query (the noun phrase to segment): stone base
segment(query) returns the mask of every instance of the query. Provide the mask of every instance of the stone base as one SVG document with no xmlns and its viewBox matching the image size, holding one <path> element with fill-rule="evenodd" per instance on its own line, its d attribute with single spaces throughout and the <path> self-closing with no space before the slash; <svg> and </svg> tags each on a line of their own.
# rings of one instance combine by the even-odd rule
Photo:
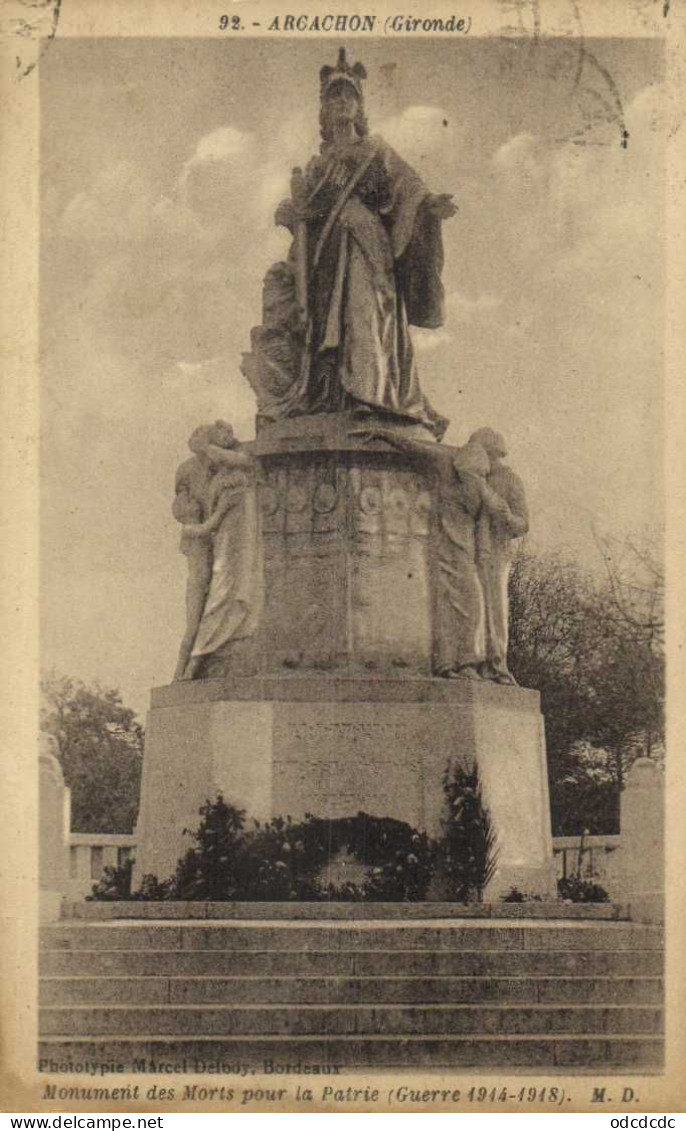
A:
<svg viewBox="0 0 686 1131">
<path fill-rule="evenodd" d="M 58 922 L 62 916 L 64 901 L 64 892 L 41 888 L 39 894 L 39 921 L 41 924 Z"/>
<path fill-rule="evenodd" d="M 319 817 L 344 817 L 363 811 L 378 817 L 394 817 L 435 836 L 440 832 L 444 803 L 442 776 L 448 762 L 478 765 L 485 800 L 498 835 L 498 867 L 486 896 L 494 900 L 514 885 L 527 894 L 556 895 L 543 730 L 538 693 L 519 688 L 457 680 L 421 679 L 352 679 L 295 675 L 290 677 L 237 678 L 179 683 L 154 691 L 147 729 L 134 884 L 147 872 L 166 879 L 191 841 L 182 831 L 198 827 L 200 805 L 220 794 L 258 820 L 281 815 L 301 820 L 308 812 Z"/>
<path fill-rule="evenodd" d="M 666 907 L 664 892 L 644 892 L 627 893 L 626 903 L 630 910 L 631 919 L 639 923 L 664 924 Z"/>
<path fill-rule="evenodd" d="M 225 901 L 221 902 L 120 900 L 104 901 L 66 901 L 61 905 L 60 922 L 103 923 L 114 921 L 166 921 L 209 920 L 219 922 L 265 922 L 274 923 L 351 921 L 364 924 L 370 921 L 403 923 L 435 921 L 492 920 L 508 923 L 533 920 L 566 923 L 573 921 L 613 922 L 618 921 L 636 921 L 628 905 L 612 903 L 573 903 L 557 899 L 554 903 L 542 900 L 514 903 L 502 901 L 475 903 L 438 902 L 429 900 L 413 902 L 329 901 Z"/>
<path fill-rule="evenodd" d="M 359 430 L 390 423 L 376 414 L 337 413 L 297 417 L 264 427 L 249 448 L 257 462 L 264 601 L 258 630 L 251 637 L 231 639 L 201 659 L 196 675 L 202 679 L 319 674 L 368 677 L 429 676 L 432 670 L 436 634 L 433 627 L 436 556 L 439 543 L 439 513 L 436 475 L 424 459 L 393 449 L 383 441 L 366 442 Z M 394 418 L 394 428 L 413 441 L 430 438 L 426 429 Z M 453 450 L 444 446 L 441 451 L 446 458 Z M 437 446 L 429 439 L 425 446 L 431 451 Z"/>
</svg>

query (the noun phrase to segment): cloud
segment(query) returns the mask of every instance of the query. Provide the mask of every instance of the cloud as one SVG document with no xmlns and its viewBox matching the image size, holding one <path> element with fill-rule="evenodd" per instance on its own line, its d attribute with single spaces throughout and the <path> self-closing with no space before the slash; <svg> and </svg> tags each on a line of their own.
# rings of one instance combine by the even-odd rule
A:
<svg viewBox="0 0 686 1131">
<path fill-rule="evenodd" d="M 530 401 L 531 420 L 536 421 L 545 402 L 545 417 L 540 417 L 538 448 L 540 459 L 556 467 L 556 482 L 565 486 L 580 515 L 594 514 L 601 524 L 613 522 L 628 528 L 660 510 L 655 493 L 644 492 L 640 501 L 625 488 L 632 469 L 638 466 L 648 482 L 658 475 L 661 422 L 660 359 L 663 307 L 662 187 L 663 157 L 659 109 L 663 98 L 658 87 L 641 89 L 624 112 L 630 137 L 626 150 L 615 137 L 610 145 L 545 144 L 533 135 L 518 135 L 497 151 L 492 163 L 496 176 L 491 210 L 500 217 L 493 243 L 506 267 L 500 280 L 508 308 L 516 312 L 505 327 L 522 407 Z M 573 483 L 565 466 L 593 467 L 603 450 L 602 472 L 582 487 Z"/>
<path fill-rule="evenodd" d="M 247 213 L 252 220 L 255 207 L 255 190 L 250 187 L 259 184 L 263 162 L 253 135 L 230 126 L 216 129 L 200 138 L 192 155 L 184 164 L 172 195 L 193 211 L 204 226 L 223 233 L 230 228 L 235 228 L 238 215 Z"/>
<path fill-rule="evenodd" d="M 412 328 L 413 343 L 418 354 L 433 353 L 442 347 L 454 343 L 454 335 L 449 331 L 451 327 L 458 326 L 463 327 L 476 324 L 483 318 L 491 316 L 502 304 L 502 299 L 496 295 L 484 293 L 473 298 L 458 292 L 450 292 L 446 298 L 446 327 L 436 330 L 423 329 L 416 327 Z"/>
<path fill-rule="evenodd" d="M 151 372 L 182 357 L 204 358 L 234 347 L 238 356 L 241 348 L 234 335 L 242 320 L 246 339 L 250 328 L 242 290 L 257 290 L 255 275 L 260 273 L 248 243 L 235 240 L 245 202 L 255 198 L 248 189 L 257 166 L 244 158 L 250 143 L 237 131 L 226 128 L 201 138 L 196 150 L 166 194 L 153 193 L 148 181 L 130 165 L 121 162 L 99 173 L 89 187 L 74 196 L 61 215 L 58 236 L 63 236 L 62 257 L 54 265 L 54 278 L 60 280 L 64 319 L 75 318 L 90 325 L 91 332 L 102 338 L 104 349 L 149 365 Z M 252 217 L 247 217 L 246 228 L 252 227 Z"/>
<path fill-rule="evenodd" d="M 133 244 L 146 237 L 149 223 L 149 214 L 153 199 L 147 181 L 134 166 L 127 162 L 119 162 L 98 173 L 88 190 L 80 191 L 69 201 L 59 221 L 59 233 L 73 244 L 87 245 L 100 251 L 109 245 Z"/>
<path fill-rule="evenodd" d="M 451 292 L 446 299 L 447 314 L 450 321 L 462 325 L 470 324 L 477 320 L 483 315 L 489 315 L 502 305 L 502 297 L 493 294 L 483 293 L 473 298 L 458 292 Z"/>
<path fill-rule="evenodd" d="M 551 165 L 551 198 L 564 218 L 572 238 L 556 266 L 556 274 L 561 278 L 577 281 L 583 272 L 588 280 L 586 289 L 594 293 L 605 291 L 613 304 L 624 303 L 627 297 L 638 290 L 632 283 L 639 281 L 660 287 L 661 252 L 656 201 L 663 172 L 659 90 L 651 86 L 639 92 L 625 112 L 629 141 L 626 151 L 618 146 L 590 151 L 568 147 L 555 155 Z"/>
<path fill-rule="evenodd" d="M 452 336 L 446 329 L 431 330 L 412 327 L 412 337 L 415 349 L 417 353 L 422 354 L 432 353 L 441 347 L 448 344 L 452 341 Z"/>
<path fill-rule="evenodd" d="M 254 140 L 252 135 L 228 126 L 219 128 L 202 137 L 197 145 L 195 153 L 190 163 L 203 163 L 207 161 L 226 160 L 238 155 L 242 156 L 251 150 Z"/>
<path fill-rule="evenodd" d="M 503 255 L 507 258 L 515 287 L 532 291 L 546 284 L 563 287 L 579 295 L 603 294 L 605 303 L 619 310 L 633 274 L 653 273 L 660 250 L 656 240 L 656 188 L 662 169 L 660 111 L 662 97 L 659 88 L 652 85 L 641 90 L 624 111 L 630 139 L 627 150 L 620 145 L 618 136 L 608 145 L 547 144 L 530 133 L 520 133 L 503 144 L 490 160 L 495 175 L 492 205 L 503 221 L 499 228 Z"/>
<path fill-rule="evenodd" d="M 455 156 L 461 152 L 463 147 L 464 127 L 459 119 L 438 106 L 419 104 L 414 104 L 398 115 L 390 117 L 379 123 L 378 133 L 406 160 L 420 169 L 425 162 L 430 167 L 432 183 L 437 177 L 443 178 L 454 169 Z"/>
<path fill-rule="evenodd" d="M 104 339 L 106 349 L 155 369 L 174 363 L 179 356 L 193 361 L 227 352 L 237 358 L 248 343 L 251 325 L 259 321 L 261 280 L 270 263 L 284 257 L 289 237 L 272 224 L 275 205 L 289 190 L 290 172 L 308 137 L 300 112 L 284 119 L 279 135 L 258 146 L 254 135 L 228 124 L 202 135 L 165 190 L 153 191 L 149 178 L 129 162 L 118 162 L 100 171 L 66 205 L 57 224 L 53 273 L 62 319 L 77 318 Z"/>
<path fill-rule="evenodd" d="M 509 177 L 531 182 L 544 181 L 546 176 L 545 159 L 540 141 L 530 133 L 522 133 L 510 139 L 499 148 L 493 157 L 492 162 L 495 169 Z"/>
</svg>

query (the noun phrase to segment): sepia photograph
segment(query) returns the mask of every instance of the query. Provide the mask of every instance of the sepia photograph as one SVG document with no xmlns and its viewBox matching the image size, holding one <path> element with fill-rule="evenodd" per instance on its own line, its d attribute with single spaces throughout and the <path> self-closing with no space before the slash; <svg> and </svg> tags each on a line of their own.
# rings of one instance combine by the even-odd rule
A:
<svg viewBox="0 0 686 1131">
<path fill-rule="evenodd" d="M 665 1046 L 665 328 L 669 317 L 668 138 L 681 122 L 669 93 L 669 5 L 640 5 L 617 35 L 586 28 L 584 3 L 494 5 L 417 14 L 235 3 L 184 33 L 61 31 L 59 5 L 44 5 L 42 39 L 16 56 L 17 74 L 37 88 L 39 687 L 34 1102 L 156 1108 L 158 1080 L 170 1082 L 172 1110 L 565 1110 L 603 1108 L 604 1088 L 582 1084 L 621 1078 L 614 1091 L 646 1111 L 640 1080 L 660 1082 L 670 1056 Z M 500 21 L 487 34 L 478 23 L 486 6 Z"/>
</svg>

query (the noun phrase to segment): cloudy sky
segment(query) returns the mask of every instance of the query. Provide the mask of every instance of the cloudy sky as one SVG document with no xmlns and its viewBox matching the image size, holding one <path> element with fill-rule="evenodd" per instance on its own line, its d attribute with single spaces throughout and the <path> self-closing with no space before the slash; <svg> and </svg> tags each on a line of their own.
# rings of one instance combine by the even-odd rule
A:
<svg viewBox="0 0 686 1131">
<path fill-rule="evenodd" d="M 42 180 L 42 273 L 43 661 L 63 673 L 120 687 L 128 704 L 143 712 L 151 686 L 169 682 L 184 618 L 185 559 L 178 553 L 178 529 L 170 513 L 174 474 L 195 424 L 221 416 L 232 420 L 242 438 L 253 436 L 254 399 L 238 368 L 252 326 L 260 321 L 260 281 L 269 264 L 287 254 L 288 236 L 272 226 L 273 209 L 287 191 L 290 169 L 317 151 L 318 67 L 335 59 L 337 41 L 57 40 L 41 62 Z M 462 443 L 474 428 L 488 424 L 506 433 L 514 465 L 529 487 L 535 548 L 562 550 L 594 565 L 593 529 L 616 538 L 660 528 L 663 277 L 663 181 L 660 48 L 647 40 L 591 42 L 585 59 L 563 41 L 464 40 L 434 43 L 359 39 L 345 46 L 368 67 L 367 108 L 370 124 L 416 168 L 435 192 L 453 192 L 461 211 L 444 227 L 447 322 L 440 331 L 415 331 L 422 385 L 436 407 L 453 421 L 446 441 Z"/>
</svg>

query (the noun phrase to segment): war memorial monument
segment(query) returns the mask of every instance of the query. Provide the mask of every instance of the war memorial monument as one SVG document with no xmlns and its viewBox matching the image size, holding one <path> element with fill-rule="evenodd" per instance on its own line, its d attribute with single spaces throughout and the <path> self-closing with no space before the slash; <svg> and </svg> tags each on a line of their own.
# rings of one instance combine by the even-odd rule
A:
<svg viewBox="0 0 686 1131">
<path fill-rule="evenodd" d="M 541 895 L 554 892 L 544 740 L 537 693 L 515 686 L 507 668 L 507 577 L 513 544 L 529 528 L 523 485 L 507 464 L 504 438 L 482 426 L 460 450 L 440 443 L 448 423 L 422 394 L 409 326 L 439 327 L 443 320 L 441 227 L 458 211 L 448 195 L 436 195 L 384 140 L 369 133 L 363 110 L 364 68 L 349 65 L 342 50 L 336 66 L 321 69 L 321 153 L 293 175 L 292 198 L 280 204 L 275 219 L 294 234 L 289 261 L 272 265 L 264 280 L 262 324 L 255 329 L 242 368 L 258 399 L 257 440 L 243 445 L 223 422 L 198 428 L 189 441 L 193 455 L 178 469 L 175 508 L 188 561 L 188 624 L 173 684 L 154 692 L 147 739 L 136 871 L 161 875 L 172 870 L 200 804 L 218 792 L 260 819 L 280 814 L 334 818 L 363 812 L 400 819 L 431 834 L 439 830 L 442 802 L 441 777 L 448 761 L 477 762 L 499 843 L 495 896 L 512 886 Z"/>
<path fill-rule="evenodd" d="M 461 222 L 452 196 L 426 183 L 382 138 L 369 131 L 364 108 L 365 69 L 342 50 L 320 73 L 321 152 L 292 173 L 290 197 L 279 205 L 274 220 L 292 234 L 288 259 L 265 267 L 261 322 L 254 328 L 241 368 L 257 399 L 256 439 L 245 443 L 226 419 L 198 423 L 176 476 L 173 508 L 187 565 L 186 627 L 171 683 L 154 689 L 147 724 L 134 879 L 172 876 L 202 807 L 218 797 L 262 824 L 278 817 L 335 822 L 362 814 L 403 823 L 429 839 L 439 837 L 446 820 L 445 774 L 457 768 L 476 772 L 494 835 L 494 860 L 479 904 L 452 903 L 434 886 L 421 903 L 290 902 L 82 903 L 47 930 L 49 991 L 40 1052 L 44 1065 L 110 1053 L 125 1063 L 189 1072 L 200 1062 L 263 1068 L 278 1062 L 346 1068 L 527 1066 L 536 1071 L 660 1064 L 659 930 L 636 922 L 620 906 L 560 904 L 553 854 L 544 731 L 538 692 L 517 685 L 508 668 L 508 576 L 518 541 L 530 528 L 525 487 L 509 464 L 506 439 L 484 421 L 460 422 L 468 441 L 455 449 L 442 442 L 448 422 L 424 394 L 413 348 L 412 327 L 438 329 L 444 322 L 442 227 Z M 514 889 L 522 899 L 518 908 L 501 900 Z"/>
</svg>

